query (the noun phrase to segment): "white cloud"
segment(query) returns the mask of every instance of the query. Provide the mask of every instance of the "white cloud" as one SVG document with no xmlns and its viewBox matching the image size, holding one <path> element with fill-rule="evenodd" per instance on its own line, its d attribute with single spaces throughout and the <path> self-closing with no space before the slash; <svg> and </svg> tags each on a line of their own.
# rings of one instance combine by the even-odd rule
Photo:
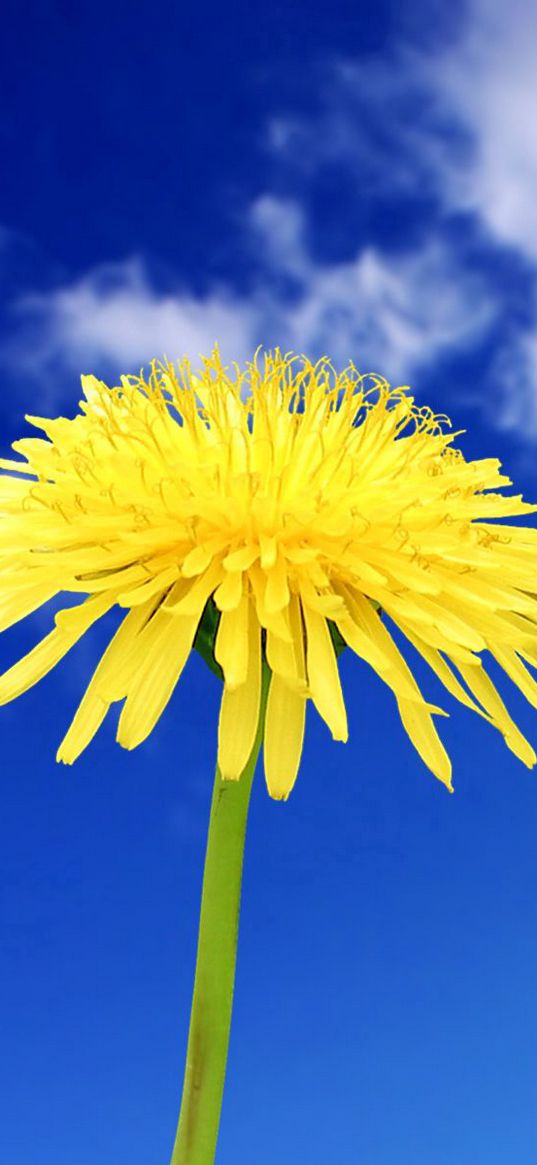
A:
<svg viewBox="0 0 537 1165">
<path fill-rule="evenodd" d="M 258 241 L 263 266 L 277 273 L 294 275 L 303 280 L 305 269 L 308 265 L 305 252 L 304 227 L 304 212 L 296 200 L 279 198 L 269 194 L 263 194 L 251 205 L 247 225 L 253 242 Z"/>
<path fill-rule="evenodd" d="M 398 46 L 396 56 L 360 61 L 347 58 L 327 62 L 318 86 L 318 109 L 312 116 L 280 115 L 268 121 L 267 145 L 280 167 L 287 167 L 298 178 L 307 181 L 314 175 L 333 166 L 346 168 L 358 200 L 375 198 L 380 194 L 420 196 L 438 192 L 444 180 L 445 153 L 452 154 L 453 142 L 447 151 L 442 134 L 456 114 L 448 109 L 448 98 L 440 90 L 435 74 L 439 62 L 407 47 Z"/>
<path fill-rule="evenodd" d="M 237 303 L 227 288 L 215 289 L 203 299 L 184 292 L 162 295 L 152 289 L 141 258 L 132 258 L 124 262 L 97 267 L 77 281 L 44 294 L 23 296 L 17 303 L 15 313 L 19 326 L 12 342 L 12 358 L 16 357 L 19 365 L 39 373 L 60 366 L 77 369 L 97 370 L 104 363 L 125 371 L 145 365 L 153 358 L 166 356 L 173 360 L 188 355 L 194 360 L 211 349 L 218 339 L 225 356 L 241 358 L 249 354 L 252 314 L 246 302 Z"/>
<path fill-rule="evenodd" d="M 446 243 L 436 238 L 410 253 L 391 257 L 371 247 L 360 250 L 352 260 L 324 265 L 313 261 L 306 248 L 303 216 L 297 204 L 265 196 L 253 205 L 251 218 L 269 265 L 294 277 L 297 286 L 292 303 L 272 304 L 272 317 L 282 345 L 313 353 L 328 352 L 337 363 L 345 364 L 352 358 L 359 366 L 382 372 L 392 379 L 410 378 L 442 353 L 454 348 L 458 351 L 477 341 L 494 319 L 495 304 L 480 276 L 461 269 Z"/>
<path fill-rule="evenodd" d="M 446 246 L 434 240 L 405 256 L 390 257 L 369 246 L 349 261 L 324 265 L 314 260 L 307 249 L 304 212 L 297 202 L 265 195 L 252 205 L 247 227 L 252 245 L 263 257 L 262 270 L 256 289 L 244 298 L 224 286 L 214 287 L 203 299 L 184 292 L 162 295 L 153 290 L 140 257 L 90 271 L 84 278 L 45 294 L 26 296 L 17 303 L 19 328 L 11 342 L 10 359 L 22 370 L 48 379 L 48 404 L 55 391 L 51 378 L 62 368 L 75 372 L 113 368 L 118 372 L 134 370 L 156 357 L 178 358 L 187 353 L 194 362 L 218 341 L 225 359 L 242 360 L 251 356 L 259 344 L 303 351 L 313 356 L 329 353 L 334 362 L 344 365 L 351 359 L 362 369 L 379 371 L 393 380 L 409 379 L 441 352 L 472 344 L 490 323 L 494 310 L 477 276 L 459 271 Z M 281 293 L 281 276 L 293 279 L 293 294 Z"/>
<path fill-rule="evenodd" d="M 494 411 L 494 418 L 498 427 L 515 432 L 529 441 L 537 441 L 537 327 L 522 335 L 517 336 L 514 342 L 507 342 L 499 352 L 492 371 L 497 400 L 491 402 Z"/>
<path fill-rule="evenodd" d="M 471 0 L 460 17 L 457 34 L 446 43 L 422 50 L 400 45 L 392 60 L 358 63 L 351 60 L 337 62 L 327 84 L 319 110 L 312 119 L 278 117 L 269 125 L 269 142 L 276 158 L 290 166 L 306 181 L 337 160 L 346 166 L 358 197 L 427 197 L 436 208 L 428 218 L 428 245 L 416 244 L 403 259 L 390 262 L 385 255 L 363 253 L 355 265 L 354 287 L 365 307 L 376 302 L 375 320 L 381 320 L 389 354 L 418 367 L 420 338 L 424 337 L 432 359 L 441 347 L 463 345 L 486 335 L 487 321 L 494 324 L 494 349 L 487 397 L 480 404 L 490 417 L 490 392 L 495 396 L 494 416 L 497 423 L 534 437 L 537 433 L 537 87 L 536 75 L 537 8 L 531 0 Z M 476 247 L 471 258 L 453 225 L 462 212 Z M 324 273 L 326 300 L 334 271 Z M 402 300 L 413 298 L 409 317 L 402 310 Z M 450 245 L 444 242 L 450 221 Z M 364 282 L 370 293 L 363 299 Z"/>
<path fill-rule="evenodd" d="M 416 195 L 433 193 L 441 200 L 445 211 L 474 210 L 496 240 L 511 244 L 537 260 L 537 89 L 535 63 L 537 40 L 537 7 L 532 0 L 471 0 L 459 21 L 458 33 L 445 44 L 424 50 L 400 44 L 391 56 L 372 61 L 339 60 L 326 70 L 320 108 L 313 118 L 276 116 L 268 124 L 268 142 L 276 157 L 309 174 L 333 162 L 343 162 L 354 173 L 358 187 L 372 197 L 380 191 Z"/>
<path fill-rule="evenodd" d="M 491 4 L 489 0 L 474 0 L 465 34 L 460 41 L 441 58 L 439 71 L 424 64 L 424 75 L 473 138 L 474 150 L 470 164 L 463 168 L 454 160 L 447 168 L 449 198 L 454 202 L 477 211 L 492 233 L 500 240 L 520 248 L 525 255 L 537 261 L 537 89 L 535 67 L 537 36 L 537 6 L 524 0 L 513 0 L 508 4 Z"/>
</svg>

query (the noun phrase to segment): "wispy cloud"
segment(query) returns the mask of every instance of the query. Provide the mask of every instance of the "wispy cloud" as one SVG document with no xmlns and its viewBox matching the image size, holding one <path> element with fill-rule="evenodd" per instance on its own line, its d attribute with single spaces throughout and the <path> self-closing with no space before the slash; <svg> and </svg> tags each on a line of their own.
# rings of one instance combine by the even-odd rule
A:
<svg viewBox="0 0 537 1165">
<path fill-rule="evenodd" d="M 395 218 L 410 206 L 423 224 L 406 243 L 399 238 L 397 255 L 382 245 L 373 265 L 384 274 L 374 280 L 378 288 L 377 317 L 395 341 L 388 350 L 405 362 L 417 355 L 417 365 L 435 361 L 444 344 L 453 349 L 479 344 L 485 347 L 485 378 L 480 390 L 482 406 L 489 412 L 492 397 L 496 422 L 533 438 L 537 435 L 537 167 L 535 52 L 537 40 L 537 8 L 526 0 L 514 0 L 510 5 L 477 0 L 467 5 L 456 34 L 444 45 L 397 44 L 390 58 L 380 62 L 335 61 L 315 114 L 309 118 L 279 115 L 269 123 L 268 140 L 280 167 L 286 164 L 305 188 L 336 162 L 345 168 L 358 197 L 366 204 L 391 199 Z M 393 300 L 400 303 L 398 288 L 410 304 L 403 328 L 389 326 Z M 426 353 L 420 357 L 419 336 L 425 339 Z"/>
<path fill-rule="evenodd" d="M 141 257 L 90 271 L 85 277 L 46 294 L 24 295 L 16 305 L 17 326 L 10 339 L 10 355 L 22 372 L 58 377 L 58 369 L 128 370 L 148 363 L 154 356 L 175 359 L 185 354 L 195 360 L 219 341 L 225 358 L 244 359 L 260 344 L 304 351 L 316 356 L 326 353 L 343 365 L 352 359 L 363 368 L 377 369 L 393 379 L 409 378 L 443 351 L 471 345 L 491 322 L 493 310 L 478 275 L 457 270 L 446 246 L 436 239 L 405 255 L 388 257 L 373 247 L 364 248 L 348 261 L 325 265 L 314 260 L 305 242 L 305 213 L 296 200 L 280 200 L 267 194 L 252 204 L 246 226 L 252 244 L 266 256 L 256 288 L 245 297 L 216 285 L 203 299 L 181 291 L 163 296 L 152 286 Z M 281 277 L 290 279 L 293 286 L 282 292 Z"/>
<path fill-rule="evenodd" d="M 535 130 L 537 115 L 537 88 L 535 78 L 535 53 L 537 41 L 537 7 L 527 0 L 515 0 L 508 4 L 492 4 L 484 0 L 474 0 L 465 32 L 459 43 L 444 55 L 440 73 L 423 61 L 422 74 L 429 88 L 437 87 L 438 97 L 467 132 L 473 147 L 463 166 L 460 158 L 444 156 L 441 172 L 447 182 L 446 193 L 452 203 L 476 211 L 493 236 L 520 249 L 525 256 L 537 262 L 537 137 Z"/>
<path fill-rule="evenodd" d="M 437 199 L 439 213 L 474 211 L 494 238 L 520 248 L 525 255 L 537 260 L 537 161 L 535 55 L 537 40 L 537 7 L 529 0 L 513 0 L 507 5 L 495 0 L 470 0 L 459 22 L 458 35 L 427 50 L 400 41 L 386 59 L 365 61 L 341 60 L 333 62 L 320 82 L 322 98 L 311 117 L 279 114 L 268 121 L 267 135 L 269 147 L 288 167 L 309 176 L 330 163 L 344 163 L 360 185 L 362 196 L 374 197 L 387 192 L 416 199 L 431 197 Z"/>
<path fill-rule="evenodd" d="M 273 321 L 285 345 L 315 353 L 330 352 L 336 361 L 345 364 L 352 358 L 361 365 L 380 370 L 392 378 L 409 378 L 436 359 L 441 352 L 458 351 L 477 342 L 493 321 L 495 307 L 479 274 L 459 269 L 447 243 L 436 237 L 407 252 L 389 255 L 370 245 L 360 250 L 348 261 L 324 264 L 314 260 L 305 243 L 305 217 L 297 204 L 265 196 L 252 207 L 251 220 L 276 275 L 284 271 L 294 279 L 294 292 L 288 303 L 271 302 Z"/>
<path fill-rule="evenodd" d="M 122 262 L 98 266 L 80 279 L 45 293 L 23 295 L 16 302 L 12 315 L 14 322 L 11 343 L 12 356 L 24 370 L 42 372 L 63 366 L 78 368 L 104 364 L 124 368 L 137 367 L 155 356 L 175 359 L 185 354 L 197 354 L 211 349 L 216 340 L 220 340 L 223 350 L 242 357 L 250 348 L 251 314 L 246 304 L 237 305 L 229 289 L 217 287 L 203 299 L 181 290 L 173 294 L 162 294 L 152 286 L 143 261 L 139 256 Z"/>
</svg>

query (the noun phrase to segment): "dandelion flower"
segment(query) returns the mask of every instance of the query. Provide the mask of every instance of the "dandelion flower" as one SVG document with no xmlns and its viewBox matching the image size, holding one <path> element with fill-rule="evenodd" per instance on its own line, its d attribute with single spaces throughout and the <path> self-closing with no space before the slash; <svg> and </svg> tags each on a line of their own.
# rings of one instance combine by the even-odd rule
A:
<svg viewBox="0 0 537 1165">
<path fill-rule="evenodd" d="M 84 400 L 75 419 L 26 417 L 45 435 L 13 443 L 23 461 L 1 460 L 0 628 L 5 629 L 63 591 L 85 595 L 80 603 L 60 611 L 49 634 L 0 678 L 0 702 L 6 703 L 39 681 L 104 614 L 117 605 L 126 612 L 98 665 L 58 752 L 58 759 L 71 764 L 94 736 L 112 703 L 123 701 L 116 739 L 130 750 L 147 738 L 168 703 L 197 637 L 204 632 L 224 680 L 218 738 L 219 767 L 223 779 L 238 780 L 250 756 L 258 728 L 264 659 L 271 674 L 264 728 L 264 764 L 271 796 L 286 799 L 295 781 L 302 749 L 307 701 L 311 700 L 336 740 L 347 740 L 347 718 L 337 665 L 337 649 L 346 644 L 392 689 L 407 734 L 432 772 L 451 788 L 451 765 L 432 718 L 442 711 L 423 696 L 389 629 L 394 624 L 424 659 L 450 694 L 499 729 L 510 749 L 530 767 L 536 755 L 510 717 L 483 664 L 480 653 L 488 651 L 535 707 L 537 685 L 526 665 L 537 666 L 536 530 L 502 520 L 535 512 L 536 507 L 498 491 L 509 484 L 496 459 L 469 461 L 454 447 L 447 419 L 417 405 L 407 391 L 349 368 L 338 376 L 328 362 L 272 354 L 241 369 L 224 367 L 216 350 L 195 375 L 189 365 L 154 364 L 148 378 L 128 376 L 112 389 L 91 376 L 82 377 Z"/>
</svg>

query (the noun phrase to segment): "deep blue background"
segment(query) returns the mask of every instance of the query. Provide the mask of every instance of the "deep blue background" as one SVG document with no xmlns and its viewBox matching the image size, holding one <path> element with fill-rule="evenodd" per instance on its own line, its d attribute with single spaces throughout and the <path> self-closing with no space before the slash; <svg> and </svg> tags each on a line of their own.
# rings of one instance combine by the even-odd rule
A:
<svg viewBox="0 0 537 1165">
<path fill-rule="evenodd" d="M 399 725 L 391 694 L 347 653 L 341 663 L 352 734 L 348 746 L 336 745 L 311 711 L 299 782 L 286 806 L 270 802 L 258 773 L 248 837 L 236 1003 L 218 1165 L 362 1162 L 366 1165 L 532 1165 L 536 1158 L 537 784 L 493 731 L 451 701 L 417 668 L 432 698 L 453 713 L 440 727 L 454 760 L 454 797 L 424 770 Z M 251 5 L 64 3 L 7 4 L 0 138 L 5 171 L 0 198 L 3 244 L 3 449 L 24 430 L 23 414 L 44 408 L 38 369 L 29 377 L 9 348 L 19 292 L 51 295 L 101 265 L 142 255 L 156 293 L 203 295 L 217 280 L 239 296 L 274 279 L 240 229 L 247 206 L 263 194 L 299 200 L 307 216 L 310 254 L 323 266 L 371 246 L 394 255 L 440 231 L 490 286 L 503 289 L 501 327 L 462 350 L 455 340 L 420 381 L 430 403 L 452 413 L 469 456 L 499 455 L 528 497 L 537 497 L 533 444 L 524 423 L 497 428 L 488 373 L 492 348 L 524 324 L 533 271 L 522 252 L 491 238 L 475 211 L 447 210 L 419 173 L 404 186 L 353 175 L 348 156 L 307 167 L 301 154 L 278 160 L 267 146 L 267 123 L 279 117 L 316 120 L 324 73 L 339 57 L 378 74 L 380 87 L 401 67 L 400 48 L 431 55 L 465 35 L 467 6 L 378 4 L 277 2 L 254 9 Z M 215 753 L 219 684 L 194 657 L 153 737 L 133 754 L 117 748 L 111 722 L 72 770 L 55 764 L 54 755 L 106 636 L 103 627 L 35 689 L 1 712 L 0 915 L 0 1160 L 19 1165 L 158 1165 L 168 1160 L 178 1108 L 192 981 L 205 834 Z M 3 636 L 3 667 L 45 632 L 51 615 L 43 613 Z M 501 681 L 518 723 L 537 742 L 537 714 Z M 359 109 L 374 143 L 387 131 L 374 93 Z M 75 405 L 79 386 L 59 366 L 54 399 Z M 436 127 L 448 157 L 465 146 L 457 125 Z M 94 371 L 128 371 L 107 352 Z M 274 295 L 292 303 L 294 290 L 283 275 Z M 409 96 L 408 117 L 422 116 Z"/>
</svg>

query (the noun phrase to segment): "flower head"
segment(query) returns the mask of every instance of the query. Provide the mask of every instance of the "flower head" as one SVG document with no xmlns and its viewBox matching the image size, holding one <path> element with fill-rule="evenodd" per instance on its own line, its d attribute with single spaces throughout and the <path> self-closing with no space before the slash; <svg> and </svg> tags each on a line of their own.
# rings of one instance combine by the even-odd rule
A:
<svg viewBox="0 0 537 1165">
<path fill-rule="evenodd" d="M 496 520 L 535 512 L 535 507 L 496 491 L 509 483 L 496 460 L 467 461 L 453 446 L 446 419 L 418 406 L 406 391 L 350 368 L 337 376 L 329 364 L 274 353 L 240 371 L 225 369 L 216 350 L 195 376 L 188 365 L 154 365 L 149 378 L 125 377 L 117 388 L 84 376 L 82 410 L 73 420 L 26 418 L 46 436 L 14 442 L 24 461 L 1 460 L 0 629 L 4 629 L 63 591 L 87 596 L 56 615 L 54 628 L 32 651 L 0 677 L 0 703 L 11 700 L 42 678 L 97 620 L 116 604 L 126 612 L 98 665 L 57 756 L 70 764 L 88 744 L 114 701 L 123 701 L 116 739 L 130 749 L 147 738 L 167 704 L 202 625 L 215 628 L 213 652 L 224 679 L 219 728 L 219 764 L 223 778 L 238 779 L 248 759 L 258 726 L 263 658 L 271 671 L 264 737 L 265 773 L 270 794 L 285 799 L 294 783 L 301 755 L 307 700 L 311 699 L 336 740 L 347 739 L 347 719 L 337 665 L 337 648 L 345 644 L 370 665 L 394 693 L 405 729 L 429 768 L 450 788 L 452 769 L 431 717 L 442 710 L 427 703 L 390 633 L 386 618 L 396 624 L 453 696 L 497 727 L 514 753 L 530 767 L 536 755 L 510 717 L 480 658 L 487 649 L 535 707 L 537 684 L 525 665 L 537 666 L 536 530 Z"/>
</svg>

